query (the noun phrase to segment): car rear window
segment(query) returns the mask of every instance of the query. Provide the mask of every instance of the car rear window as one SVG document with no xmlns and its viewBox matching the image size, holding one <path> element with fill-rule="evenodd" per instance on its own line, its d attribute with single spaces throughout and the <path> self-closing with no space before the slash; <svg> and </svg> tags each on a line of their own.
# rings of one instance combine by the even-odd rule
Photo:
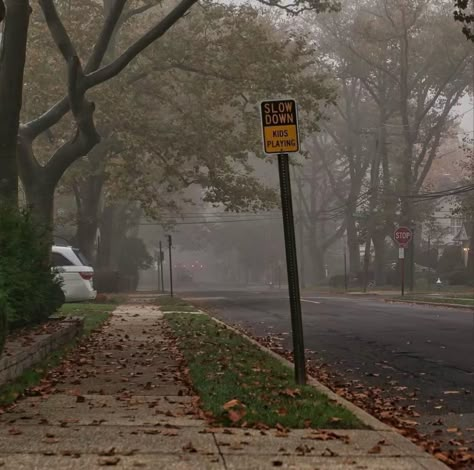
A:
<svg viewBox="0 0 474 470">
<path fill-rule="evenodd" d="M 52 265 L 55 267 L 68 266 L 72 266 L 73 264 L 70 260 L 63 256 L 62 254 L 53 252 L 55 253 L 52 253 Z"/>
<path fill-rule="evenodd" d="M 82 264 L 82 265 L 86 266 L 90 266 L 90 264 L 86 257 L 83 255 L 79 249 L 73 248 L 73 250 L 75 254 L 78 258 Z"/>
</svg>

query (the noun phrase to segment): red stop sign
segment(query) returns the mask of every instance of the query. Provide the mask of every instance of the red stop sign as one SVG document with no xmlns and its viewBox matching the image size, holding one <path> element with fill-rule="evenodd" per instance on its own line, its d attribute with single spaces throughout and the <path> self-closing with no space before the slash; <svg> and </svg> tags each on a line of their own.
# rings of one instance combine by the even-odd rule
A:
<svg viewBox="0 0 474 470">
<path fill-rule="evenodd" d="M 412 239 L 412 231 L 407 227 L 402 227 L 404 226 L 397 228 L 394 233 L 394 239 L 398 244 L 401 248 L 406 248 L 411 241 Z"/>
</svg>

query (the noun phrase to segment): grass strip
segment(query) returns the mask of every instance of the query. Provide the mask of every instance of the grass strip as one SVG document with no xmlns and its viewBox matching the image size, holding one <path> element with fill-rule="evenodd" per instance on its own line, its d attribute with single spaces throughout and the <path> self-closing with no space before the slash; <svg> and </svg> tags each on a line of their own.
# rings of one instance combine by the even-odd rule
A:
<svg viewBox="0 0 474 470">
<path fill-rule="evenodd" d="M 448 297 L 426 296 L 407 296 L 403 297 L 399 296 L 401 297 L 397 297 L 397 300 L 402 300 L 407 302 L 414 301 L 427 302 L 432 303 L 449 304 L 469 306 L 474 306 L 474 299 L 453 297 Z"/>
<path fill-rule="evenodd" d="M 260 349 L 243 337 L 216 323 L 209 316 L 184 313 L 174 313 L 165 315 L 188 364 L 193 385 L 200 396 L 204 410 L 212 413 L 218 423 L 226 426 L 239 425 L 244 421 L 250 426 L 262 424 L 272 427 L 279 425 L 289 428 L 359 429 L 364 427 L 356 417 L 343 407 L 333 403 L 324 395 L 311 386 L 294 386 L 293 371 Z"/>
<path fill-rule="evenodd" d="M 78 340 L 74 340 L 71 344 L 66 345 L 60 349 L 52 352 L 44 359 L 31 368 L 27 369 L 18 377 L 10 382 L 0 386 L 0 406 L 5 406 L 11 404 L 27 390 L 38 385 L 50 370 L 58 366 L 64 357 L 76 344 Z M 80 304 L 64 304 L 58 312 L 58 316 L 82 316 L 84 319 L 84 328 L 82 337 L 87 337 L 95 330 L 99 328 L 108 318 L 110 314 L 116 307 L 116 305 L 86 303 Z"/>
<path fill-rule="evenodd" d="M 165 295 L 157 298 L 155 303 L 159 306 L 161 311 L 165 313 L 168 312 L 194 312 L 199 310 L 199 309 L 190 305 L 181 299 Z"/>
</svg>

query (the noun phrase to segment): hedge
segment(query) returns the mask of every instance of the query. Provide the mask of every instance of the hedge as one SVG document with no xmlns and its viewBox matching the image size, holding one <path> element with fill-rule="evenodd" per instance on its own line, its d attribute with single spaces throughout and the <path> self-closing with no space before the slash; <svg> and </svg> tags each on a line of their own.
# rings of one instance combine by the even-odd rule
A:
<svg viewBox="0 0 474 470">
<path fill-rule="evenodd" d="M 51 245 L 48 233 L 33 222 L 28 212 L 18 212 L 4 209 L 0 209 L 0 345 L 4 341 L 5 333 L 5 318 L 10 329 L 37 323 L 44 321 L 62 305 L 64 298 L 59 281 L 51 269 L 50 256 Z"/>
</svg>

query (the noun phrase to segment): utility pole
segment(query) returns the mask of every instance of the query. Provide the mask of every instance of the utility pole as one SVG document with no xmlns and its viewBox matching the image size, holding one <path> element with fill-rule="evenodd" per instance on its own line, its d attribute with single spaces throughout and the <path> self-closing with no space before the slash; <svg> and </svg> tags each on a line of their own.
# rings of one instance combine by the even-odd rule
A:
<svg viewBox="0 0 474 470">
<path fill-rule="evenodd" d="M 409 247 L 410 261 L 410 266 L 409 289 L 411 293 L 413 293 L 415 289 L 416 282 L 415 277 L 416 272 L 415 267 L 415 225 L 413 225 L 412 230 L 413 238 Z"/>
<path fill-rule="evenodd" d="M 159 246 L 160 264 L 159 264 L 161 283 L 161 292 L 164 293 L 164 277 L 163 268 L 164 254 L 162 248 L 162 243 L 160 239 Z"/>
<path fill-rule="evenodd" d="M 344 252 L 343 250 L 344 258 L 344 282 L 345 292 L 349 291 L 348 290 L 348 285 L 347 266 L 347 257 L 346 253 L 347 245 L 347 237 L 345 234 L 343 244 L 344 242 Z"/>
<path fill-rule="evenodd" d="M 169 256 L 169 260 L 170 280 L 170 294 L 172 298 L 174 296 L 173 285 L 173 274 L 172 255 L 172 236 L 168 234 L 168 240 Z"/>
</svg>

